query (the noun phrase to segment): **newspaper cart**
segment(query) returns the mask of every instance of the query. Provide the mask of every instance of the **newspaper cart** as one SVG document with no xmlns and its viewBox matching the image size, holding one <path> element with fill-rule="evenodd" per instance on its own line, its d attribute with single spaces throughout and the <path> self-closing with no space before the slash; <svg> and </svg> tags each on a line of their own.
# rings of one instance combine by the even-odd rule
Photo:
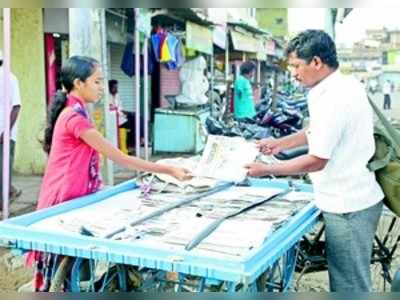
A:
<svg viewBox="0 0 400 300">
<path fill-rule="evenodd" d="M 188 291 L 284 291 L 288 289 L 295 269 L 298 242 L 317 222 L 320 212 L 311 201 L 289 218 L 278 228 L 269 234 L 259 246 L 246 250 L 242 256 L 233 256 L 196 249 L 189 251 L 183 248 L 166 246 L 161 243 L 126 241 L 117 239 L 92 236 L 74 232 L 54 230 L 53 225 L 35 226 L 38 224 L 71 213 L 75 213 L 85 209 L 92 213 L 93 218 L 101 212 L 96 206 L 138 189 L 136 182 L 129 181 L 106 190 L 43 210 L 16 217 L 0 223 L 0 231 L 1 245 L 13 249 L 19 254 L 32 250 L 43 251 L 71 259 L 70 276 L 64 279 L 64 291 L 99 291 L 110 290 L 109 286 L 114 282 L 114 290 L 122 291 L 133 290 L 129 287 L 136 278 L 140 283 L 134 290 L 147 291 L 161 290 Z M 284 189 L 290 187 L 290 182 L 282 180 L 257 180 L 249 180 L 252 188 L 266 188 Z M 298 191 L 312 194 L 311 186 L 299 183 L 296 187 Z M 97 269 L 102 265 L 105 271 L 101 274 Z M 185 209 L 184 205 L 178 209 Z M 82 275 L 84 268 L 86 275 Z"/>
</svg>

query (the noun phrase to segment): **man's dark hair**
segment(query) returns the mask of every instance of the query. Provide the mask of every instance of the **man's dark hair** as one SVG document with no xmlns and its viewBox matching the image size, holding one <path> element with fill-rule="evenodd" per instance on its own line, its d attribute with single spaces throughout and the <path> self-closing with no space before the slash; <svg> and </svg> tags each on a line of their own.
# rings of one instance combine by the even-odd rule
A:
<svg viewBox="0 0 400 300">
<path fill-rule="evenodd" d="M 0 68 L 3 64 L 3 60 L 0 60 Z"/>
<path fill-rule="evenodd" d="M 319 57 L 323 63 L 336 70 L 339 66 L 335 44 L 331 37 L 325 32 L 321 30 L 307 30 L 300 33 L 290 41 L 288 46 L 286 50 L 286 56 L 288 56 L 292 53 L 295 53 L 297 57 L 304 60 L 309 64 L 314 57 Z"/>
<path fill-rule="evenodd" d="M 109 90 L 113 89 L 111 88 L 118 84 L 118 81 L 114 79 L 112 79 L 108 81 Z"/>
<path fill-rule="evenodd" d="M 240 74 L 243 75 L 247 75 L 249 74 L 256 69 L 256 67 L 255 63 L 251 61 L 246 61 L 248 62 L 244 62 L 240 67 Z"/>
</svg>

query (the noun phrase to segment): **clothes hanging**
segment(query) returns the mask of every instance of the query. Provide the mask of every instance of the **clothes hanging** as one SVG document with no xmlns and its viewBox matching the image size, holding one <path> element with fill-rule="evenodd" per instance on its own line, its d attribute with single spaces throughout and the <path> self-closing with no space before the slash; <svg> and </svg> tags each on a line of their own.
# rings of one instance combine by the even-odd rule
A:
<svg viewBox="0 0 400 300">
<path fill-rule="evenodd" d="M 184 52 L 181 40 L 174 35 L 169 33 L 167 33 L 163 30 L 157 30 L 157 32 L 151 36 L 151 43 L 152 57 L 155 62 L 165 63 L 168 70 L 173 70 L 179 68 L 185 62 L 184 56 Z"/>
<path fill-rule="evenodd" d="M 135 75 L 135 65 L 136 67 L 134 48 L 134 42 L 132 41 L 128 41 L 125 47 L 121 63 L 121 69 L 127 76 L 132 77 Z M 151 75 L 154 69 L 155 63 L 154 59 L 154 55 L 149 46 L 148 51 L 148 75 Z M 144 57 L 141 53 L 140 58 L 140 76 L 143 76 L 144 72 Z"/>
</svg>

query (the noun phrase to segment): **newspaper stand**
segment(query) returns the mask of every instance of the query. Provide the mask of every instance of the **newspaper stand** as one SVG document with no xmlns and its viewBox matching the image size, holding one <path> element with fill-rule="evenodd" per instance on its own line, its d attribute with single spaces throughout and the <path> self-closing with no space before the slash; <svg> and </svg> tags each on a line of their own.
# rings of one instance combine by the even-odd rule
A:
<svg viewBox="0 0 400 300">
<path fill-rule="evenodd" d="M 10 219 L 0 224 L 0 236 L 2 245 L 13 249 L 22 255 L 25 251 L 36 250 L 72 257 L 72 269 L 68 284 L 64 285 L 66 290 L 75 292 L 84 291 L 100 291 L 107 290 L 113 275 L 118 284 L 118 291 L 124 291 L 128 290 L 127 273 L 130 267 L 144 274 L 140 290 L 147 291 L 162 290 L 189 291 L 225 291 L 229 292 L 240 291 L 284 291 L 288 289 L 294 272 L 297 255 L 297 246 L 300 239 L 311 230 L 321 212 L 311 203 L 306 206 L 293 216 L 281 227 L 272 233 L 260 247 L 250 250 L 246 256 L 235 259 L 226 259 L 216 258 L 211 255 L 199 255 L 193 252 L 183 250 L 175 253 L 161 247 L 146 247 L 142 245 L 75 234 L 63 234 L 30 228 L 30 225 L 47 218 L 82 208 L 104 200 L 123 192 L 138 188 L 134 181 L 128 181 L 110 189 L 50 208 Z M 95 266 L 100 261 L 113 265 L 114 274 L 105 274 L 102 278 L 102 283 L 95 283 Z M 251 180 L 251 186 L 259 187 L 288 188 L 288 181 L 279 180 Z M 298 185 L 299 190 L 307 192 L 312 192 L 310 185 Z M 82 281 L 82 268 L 86 268 L 87 278 L 86 285 Z M 172 273 L 175 277 L 172 282 L 170 277 Z"/>
</svg>

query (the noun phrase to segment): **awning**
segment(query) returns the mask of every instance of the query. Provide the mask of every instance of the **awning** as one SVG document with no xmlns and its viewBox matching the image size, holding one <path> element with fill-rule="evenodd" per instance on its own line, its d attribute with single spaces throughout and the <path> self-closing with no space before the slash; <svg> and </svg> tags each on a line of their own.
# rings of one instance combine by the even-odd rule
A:
<svg viewBox="0 0 400 300">
<path fill-rule="evenodd" d="M 257 27 L 251 25 L 245 22 L 238 21 L 234 21 L 234 22 L 231 21 L 227 23 L 233 28 L 238 27 L 242 28 L 247 31 L 251 33 L 268 36 L 268 37 L 272 37 L 272 34 L 269 32 Z"/>
<path fill-rule="evenodd" d="M 186 21 L 186 47 L 192 49 L 193 49 L 206 54 L 211 55 L 213 54 L 213 30 L 208 27 L 202 26 L 189 21 Z"/>
<path fill-rule="evenodd" d="M 264 30 L 244 22 L 229 22 L 231 36 L 234 50 L 252 53 L 248 57 L 264 61 L 267 59 L 267 48 L 266 41 L 272 38 L 272 35 L 268 32 Z"/>
<path fill-rule="evenodd" d="M 172 14 L 176 17 L 186 21 L 190 21 L 199 25 L 206 26 L 211 26 L 215 25 L 212 21 L 208 20 L 206 16 L 201 12 L 201 9 L 189 8 L 168 8 L 168 14 Z"/>
<path fill-rule="evenodd" d="M 253 53 L 257 53 L 259 49 L 259 40 L 254 37 L 253 35 L 240 32 L 234 30 L 230 30 L 231 38 L 232 38 L 233 48 L 238 51 L 248 52 Z"/>
<path fill-rule="evenodd" d="M 213 43 L 219 47 L 220 48 L 225 50 L 226 48 L 226 40 L 227 30 L 225 26 L 219 25 L 217 26 L 215 26 L 213 32 Z"/>
</svg>

